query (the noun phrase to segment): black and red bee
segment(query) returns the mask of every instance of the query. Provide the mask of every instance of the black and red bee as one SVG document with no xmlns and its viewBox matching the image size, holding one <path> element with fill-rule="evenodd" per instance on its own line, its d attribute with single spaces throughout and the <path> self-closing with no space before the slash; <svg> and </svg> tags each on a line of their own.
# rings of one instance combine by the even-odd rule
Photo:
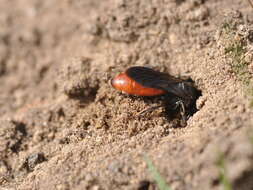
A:
<svg viewBox="0 0 253 190">
<path fill-rule="evenodd" d="M 183 80 L 164 73 L 159 72 L 154 70 L 150 68 L 139 66 L 135 66 L 127 69 L 125 72 L 118 75 L 112 79 L 111 83 L 114 88 L 121 91 L 131 95 L 140 96 L 164 96 L 164 103 L 166 110 L 169 114 L 181 113 L 183 121 L 187 119 L 186 118 L 196 112 L 196 100 L 200 95 L 200 91 L 194 87 L 194 83 L 190 80 Z"/>
</svg>

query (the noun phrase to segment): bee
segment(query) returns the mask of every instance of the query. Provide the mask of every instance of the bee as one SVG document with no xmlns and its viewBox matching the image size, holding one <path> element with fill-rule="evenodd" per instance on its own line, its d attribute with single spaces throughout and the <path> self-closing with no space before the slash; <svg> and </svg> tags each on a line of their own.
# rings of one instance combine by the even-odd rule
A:
<svg viewBox="0 0 253 190">
<path fill-rule="evenodd" d="M 111 85 L 116 89 L 122 92 L 126 93 L 130 95 L 146 97 L 163 96 L 164 101 L 163 105 L 169 114 L 178 113 L 178 111 L 181 115 L 183 120 L 185 120 L 196 111 L 196 99 L 200 96 L 200 92 L 194 85 L 193 80 L 185 80 L 172 76 L 168 74 L 159 72 L 147 67 L 138 66 L 134 66 L 129 68 L 124 72 L 118 75 L 111 80 Z M 157 106 L 147 110 L 150 111 L 156 108 L 162 106 Z"/>
</svg>

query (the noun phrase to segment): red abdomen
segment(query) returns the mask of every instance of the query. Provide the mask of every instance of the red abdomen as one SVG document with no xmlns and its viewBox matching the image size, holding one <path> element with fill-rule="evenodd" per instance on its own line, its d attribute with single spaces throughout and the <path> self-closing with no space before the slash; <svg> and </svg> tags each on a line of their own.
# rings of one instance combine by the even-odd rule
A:
<svg viewBox="0 0 253 190">
<path fill-rule="evenodd" d="M 154 96 L 161 95 L 166 93 L 166 91 L 154 88 L 151 88 L 143 86 L 132 79 L 125 73 L 122 73 L 112 79 L 111 83 L 114 88 L 121 91 L 131 95 L 144 96 Z"/>
</svg>

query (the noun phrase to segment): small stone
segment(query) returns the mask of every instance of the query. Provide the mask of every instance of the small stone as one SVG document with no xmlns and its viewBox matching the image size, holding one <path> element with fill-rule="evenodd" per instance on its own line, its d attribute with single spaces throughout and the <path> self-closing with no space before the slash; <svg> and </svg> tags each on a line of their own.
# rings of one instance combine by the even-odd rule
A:
<svg viewBox="0 0 253 190">
<path fill-rule="evenodd" d="M 176 34 L 172 33 L 169 35 L 169 40 L 172 45 L 176 44 L 180 41 L 179 40 Z"/>
<path fill-rule="evenodd" d="M 201 21 L 206 19 L 209 15 L 209 11 L 207 7 L 199 7 L 201 8 L 197 8 L 196 10 L 190 12 L 186 15 L 186 19 L 192 21 Z"/>
<path fill-rule="evenodd" d="M 34 169 L 37 164 L 38 166 L 38 164 L 43 162 L 46 161 L 45 157 L 43 153 L 35 153 L 30 155 L 29 155 L 27 159 L 26 160 L 26 167 L 28 171 L 30 171 Z"/>
<path fill-rule="evenodd" d="M 252 62 L 248 65 L 248 69 L 251 74 L 253 74 L 253 62 Z"/>
</svg>

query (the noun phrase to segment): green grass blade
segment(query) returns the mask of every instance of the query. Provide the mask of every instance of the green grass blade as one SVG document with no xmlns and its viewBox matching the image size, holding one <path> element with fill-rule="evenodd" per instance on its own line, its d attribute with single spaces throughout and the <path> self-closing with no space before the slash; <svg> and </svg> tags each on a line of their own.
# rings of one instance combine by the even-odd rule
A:
<svg viewBox="0 0 253 190">
<path fill-rule="evenodd" d="M 160 174 L 157 169 L 153 164 L 151 160 L 146 156 L 145 155 L 144 159 L 147 164 L 148 168 L 150 172 L 153 176 L 153 177 L 157 184 L 160 190 L 172 190 L 167 184 L 165 180 Z"/>
<path fill-rule="evenodd" d="M 234 189 L 232 187 L 232 185 L 229 180 L 227 176 L 225 161 L 224 154 L 221 154 L 217 164 L 219 168 L 219 179 L 222 185 L 223 185 L 223 189 L 226 190 L 230 190 Z"/>
</svg>

